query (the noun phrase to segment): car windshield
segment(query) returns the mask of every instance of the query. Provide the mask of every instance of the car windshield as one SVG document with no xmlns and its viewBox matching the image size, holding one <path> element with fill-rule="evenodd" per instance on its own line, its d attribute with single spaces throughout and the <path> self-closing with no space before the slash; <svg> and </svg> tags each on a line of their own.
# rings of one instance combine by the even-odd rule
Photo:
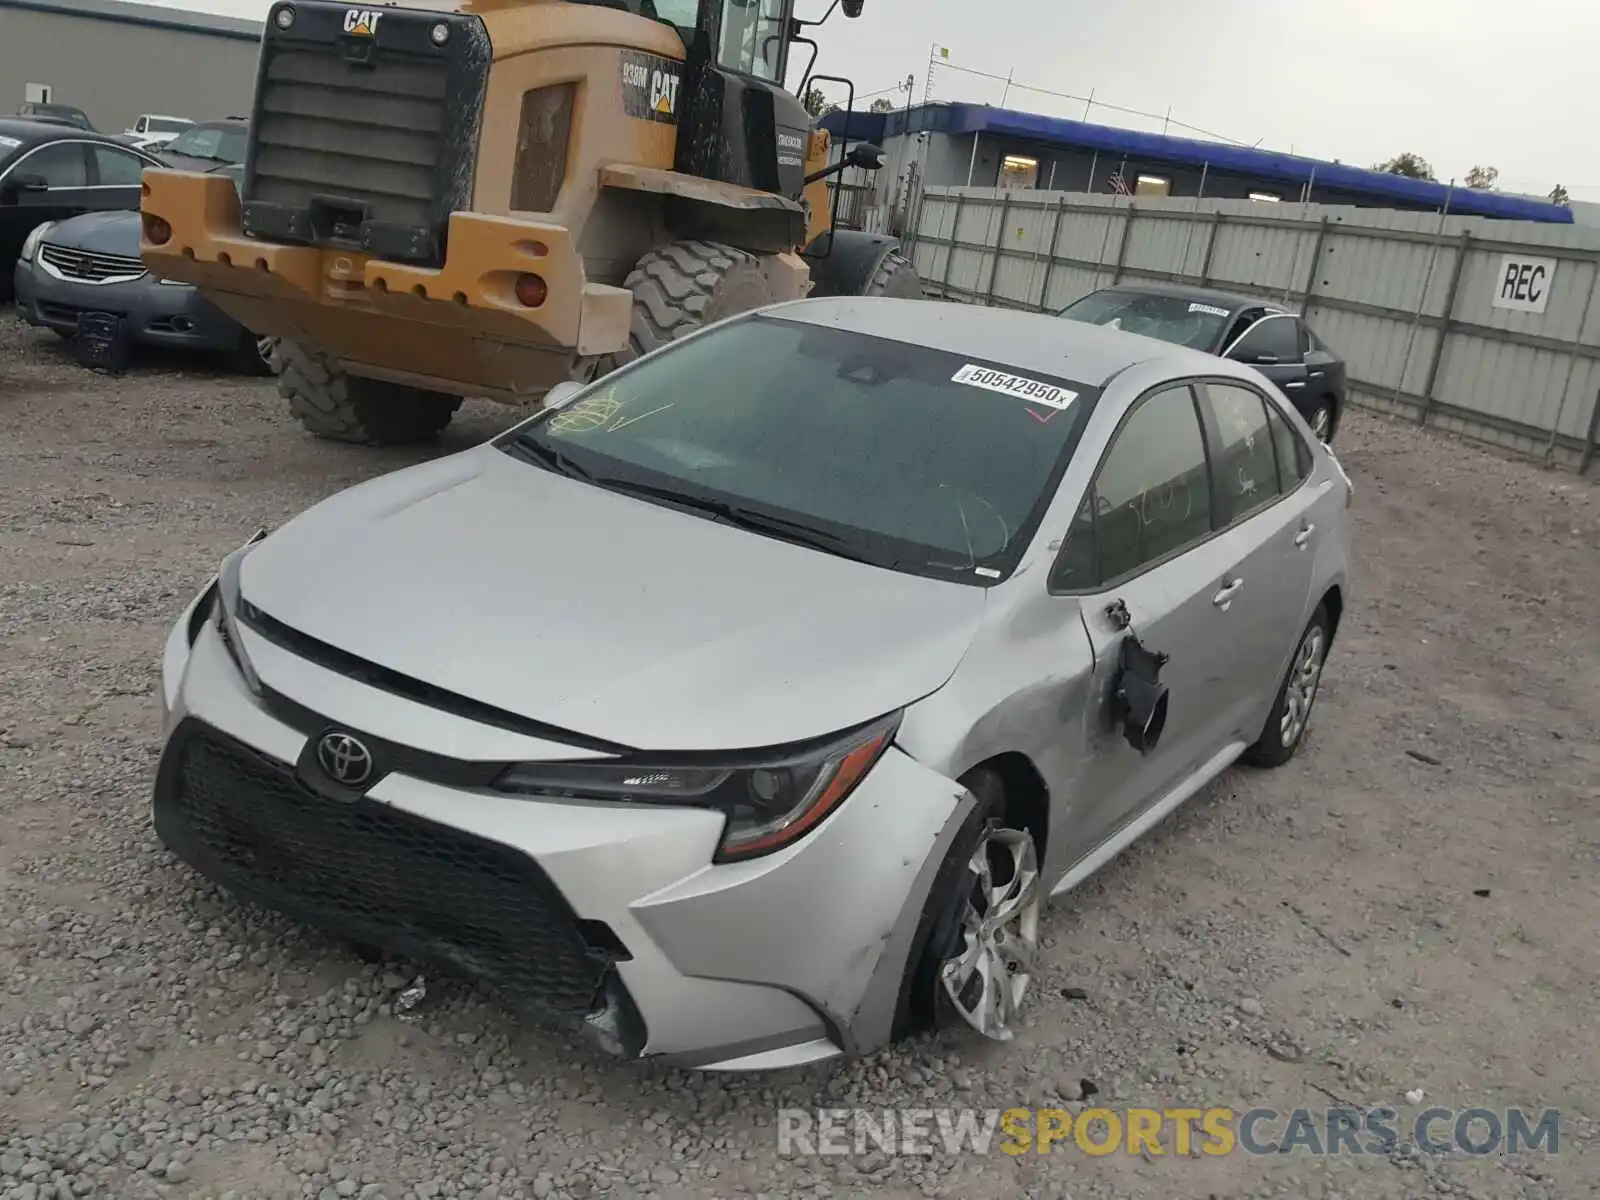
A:
<svg viewBox="0 0 1600 1200">
<path fill-rule="evenodd" d="M 771 315 L 746 317 L 694 338 L 595 383 L 569 403 L 535 417 L 498 439 L 502 450 L 544 468 L 835 554 L 903 571 L 986 585 L 1005 577 L 1015 566 L 1054 492 L 1096 391 L 1092 387 L 1033 371 Z"/>
<path fill-rule="evenodd" d="M 186 120 L 174 118 L 151 117 L 146 124 L 147 131 L 154 134 L 167 133 L 176 133 L 188 129 L 192 123 Z"/>
<path fill-rule="evenodd" d="M 1210 350 L 1221 337 L 1232 310 L 1227 305 L 1187 296 L 1117 290 L 1105 290 L 1088 295 L 1063 310 L 1060 315 L 1064 318 L 1085 323 L 1107 326 L 1195 349 Z"/>
<path fill-rule="evenodd" d="M 209 126 L 198 126 L 189 129 L 166 144 L 166 150 L 175 154 L 230 163 L 244 162 L 247 140 L 244 130 L 229 127 Z"/>
</svg>

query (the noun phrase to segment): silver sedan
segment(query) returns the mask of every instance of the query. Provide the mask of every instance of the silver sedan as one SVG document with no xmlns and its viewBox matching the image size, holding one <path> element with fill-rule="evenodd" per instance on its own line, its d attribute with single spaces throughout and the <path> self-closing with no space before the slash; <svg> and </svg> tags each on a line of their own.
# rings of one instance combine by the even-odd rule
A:
<svg viewBox="0 0 1600 1200">
<path fill-rule="evenodd" d="M 156 831 L 173 852 L 228 889 L 369 949 L 481 978 L 517 1007 L 582 1032 L 611 1054 L 719 1069 L 773 1068 L 868 1052 L 909 1031 L 954 1023 L 1010 1040 L 1034 970 L 1041 905 L 1082 881 L 1235 761 L 1283 765 L 1304 741 L 1324 661 L 1347 606 L 1350 480 L 1281 393 L 1251 369 L 1132 334 L 1029 315 L 926 301 L 806 300 L 723 321 L 587 386 L 563 385 L 546 409 L 487 444 L 372 480 L 335 496 L 232 553 L 175 624 L 164 653 L 164 749 L 152 807 Z"/>
</svg>

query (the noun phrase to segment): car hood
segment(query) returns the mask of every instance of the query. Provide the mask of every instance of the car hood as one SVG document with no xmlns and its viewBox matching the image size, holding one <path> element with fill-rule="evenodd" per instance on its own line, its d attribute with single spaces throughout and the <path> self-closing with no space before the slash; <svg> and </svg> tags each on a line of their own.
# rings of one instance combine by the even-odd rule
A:
<svg viewBox="0 0 1600 1200">
<path fill-rule="evenodd" d="M 140 253 L 140 216 L 138 212 L 114 211 L 85 214 L 69 218 L 56 224 L 46 235 L 46 240 L 55 245 L 112 255 L 137 258 Z"/>
<path fill-rule="evenodd" d="M 443 689 L 564 730 L 634 748 L 685 751 L 766 747 L 804 740 L 867 721 L 928 694 L 946 683 L 973 638 L 985 608 L 985 589 L 864 565 L 611 492 L 542 470 L 485 446 L 361 484 L 312 508 L 258 544 L 241 565 L 242 596 L 277 621 L 356 656 Z"/>
</svg>

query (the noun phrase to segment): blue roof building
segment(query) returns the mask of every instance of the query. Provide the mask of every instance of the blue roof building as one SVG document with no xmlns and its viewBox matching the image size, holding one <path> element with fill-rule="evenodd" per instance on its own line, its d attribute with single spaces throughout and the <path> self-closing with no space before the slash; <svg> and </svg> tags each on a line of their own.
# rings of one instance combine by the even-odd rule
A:
<svg viewBox="0 0 1600 1200">
<path fill-rule="evenodd" d="M 1349 165 L 1230 144 L 1156 134 L 981 105 L 946 102 L 887 113 L 832 113 L 821 122 L 834 138 L 874 142 L 886 150 L 885 166 L 876 183 L 876 203 L 898 209 L 913 173 L 921 172 L 923 186 L 1021 187 L 1074 192 L 1128 192 L 1132 194 L 1311 203 L 1437 212 L 1447 206 L 1452 215 L 1573 224 L 1572 210 L 1540 200 L 1423 181 Z"/>
</svg>

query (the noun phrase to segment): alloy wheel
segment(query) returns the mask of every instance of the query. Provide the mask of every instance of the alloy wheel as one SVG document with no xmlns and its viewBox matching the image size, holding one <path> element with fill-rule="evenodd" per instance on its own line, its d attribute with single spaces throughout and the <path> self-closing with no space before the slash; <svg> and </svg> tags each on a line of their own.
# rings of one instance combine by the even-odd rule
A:
<svg viewBox="0 0 1600 1200">
<path fill-rule="evenodd" d="M 1280 721 L 1280 741 L 1285 748 L 1292 747 L 1303 737 L 1318 690 L 1322 671 L 1325 636 L 1322 627 L 1314 624 L 1306 633 L 1296 652 L 1285 688 L 1283 712 Z"/>
<path fill-rule="evenodd" d="M 1036 848 L 1029 832 L 993 825 L 976 847 L 968 864 L 971 885 L 960 914 L 961 948 L 943 964 L 938 975 L 947 997 L 966 1023 L 982 1035 L 1003 1042 L 1014 1039 L 1016 1018 L 1028 987 L 1037 953 L 1038 929 L 1042 902 Z"/>
<path fill-rule="evenodd" d="M 1325 403 L 1320 405 L 1313 411 L 1311 423 L 1313 430 L 1319 441 L 1326 444 L 1331 436 L 1332 424 L 1332 411 L 1330 406 Z"/>
</svg>

